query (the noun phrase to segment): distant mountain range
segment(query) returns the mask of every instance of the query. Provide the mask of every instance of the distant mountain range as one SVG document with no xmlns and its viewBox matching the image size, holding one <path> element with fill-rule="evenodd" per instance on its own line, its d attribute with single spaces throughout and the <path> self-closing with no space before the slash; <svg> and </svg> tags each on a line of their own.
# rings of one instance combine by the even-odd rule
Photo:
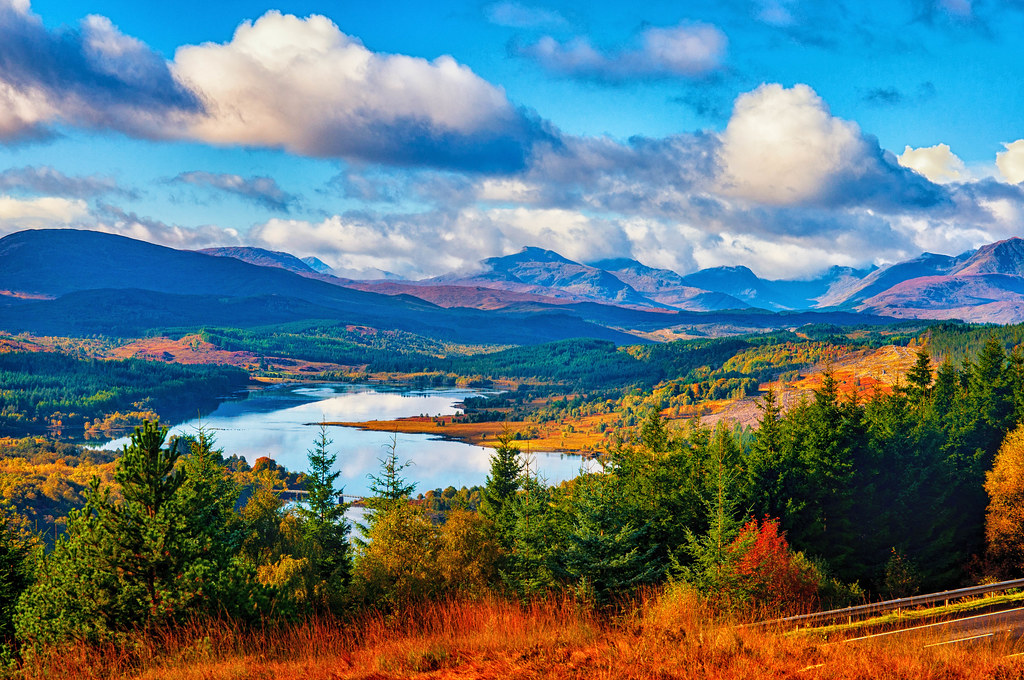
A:
<svg viewBox="0 0 1024 680">
<path fill-rule="evenodd" d="M 421 281 L 348 283 L 362 290 L 408 294 L 446 306 L 507 307 L 524 302 L 591 302 L 628 308 L 714 312 L 755 308 L 779 312 L 810 311 L 846 311 L 899 318 L 942 319 L 1000 323 L 1024 322 L 1024 239 L 1012 238 L 954 256 L 926 253 L 909 260 L 877 268 L 860 269 L 833 267 L 813 280 L 764 280 L 744 266 L 708 268 L 684 276 L 669 270 L 652 268 L 629 258 L 612 259 L 586 264 L 572 261 L 552 251 L 528 247 L 516 254 L 483 260 L 478 272 L 468 275 L 449 274 Z"/>
<path fill-rule="evenodd" d="M 631 344 L 683 335 L 714 335 L 796 327 L 809 323 L 889 323 L 893 319 L 855 309 L 785 310 L 794 293 L 777 282 L 762 282 L 751 295 L 776 295 L 763 306 L 784 311 L 759 310 L 746 301 L 747 288 L 733 294 L 699 288 L 674 272 L 650 268 L 629 259 L 590 264 L 576 263 L 553 252 L 530 247 L 515 255 L 486 259 L 476 275 L 445 276 L 423 281 L 357 281 L 332 275 L 325 264 L 314 258 L 303 261 L 290 254 L 253 248 L 219 248 L 201 252 L 177 250 L 117 235 L 81 230 L 25 230 L 0 239 L 0 330 L 55 335 L 101 335 L 132 337 L 154 332 L 210 326 L 250 327 L 301 321 L 327 321 L 384 330 L 399 330 L 463 344 L 530 344 L 575 337 L 593 337 Z M 801 282 L 799 295 L 827 289 L 849 273 L 836 272 L 827 283 Z"/>
<path fill-rule="evenodd" d="M 485 259 L 473 274 L 448 274 L 416 282 L 391 279 L 357 280 L 341 277 L 316 257 L 300 259 L 291 254 L 248 247 L 182 251 L 110 234 L 76 230 L 28 230 L 0 238 L 0 329 L 55 334 L 135 335 L 171 327 L 264 325 L 311 319 L 331 320 L 386 330 L 396 329 L 461 343 L 524 344 L 584 336 L 630 342 L 684 335 L 716 334 L 798 326 L 804 323 L 879 323 L 894 319 L 953 319 L 999 323 L 1024 322 L 1024 240 L 1015 237 L 955 256 L 926 253 L 905 262 L 863 270 L 835 267 L 808 281 L 764 280 L 743 266 L 710 268 L 686 275 L 621 258 L 581 264 L 552 251 L 529 247 L 511 255 Z"/>
</svg>

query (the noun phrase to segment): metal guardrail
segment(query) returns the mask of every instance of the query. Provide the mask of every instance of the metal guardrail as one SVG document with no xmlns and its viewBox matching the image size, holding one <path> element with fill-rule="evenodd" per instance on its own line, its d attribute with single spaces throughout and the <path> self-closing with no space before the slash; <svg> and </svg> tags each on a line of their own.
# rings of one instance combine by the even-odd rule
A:
<svg viewBox="0 0 1024 680">
<path fill-rule="evenodd" d="M 776 624 L 807 625 L 843 618 L 853 619 L 883 612 L 932 604 L 999 592 L 1016 588 L 1024 588 L 1024 578 L 1007 581 L 891 600 L 886 601 L 803 615 L 794 616 L 762 622 L 754 625 Z"/>
</svg>

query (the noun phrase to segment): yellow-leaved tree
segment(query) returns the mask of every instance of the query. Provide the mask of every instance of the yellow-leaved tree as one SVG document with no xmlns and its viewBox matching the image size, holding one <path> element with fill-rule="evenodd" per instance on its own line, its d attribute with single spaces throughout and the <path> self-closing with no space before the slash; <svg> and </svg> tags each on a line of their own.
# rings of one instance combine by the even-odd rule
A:
<svg viewBox="0 0 1024 680">
<path fill-rule="evenodd" d="M 993 468 L 986 475 L 985 487 L 990 499 L 986 514 L 986 540 L 989 558 L 1000 568 L 1014 574 L 1024 571 L 1024 425 L 1020 425 L 1006 436 L 995 458 Z"/>
</svg>

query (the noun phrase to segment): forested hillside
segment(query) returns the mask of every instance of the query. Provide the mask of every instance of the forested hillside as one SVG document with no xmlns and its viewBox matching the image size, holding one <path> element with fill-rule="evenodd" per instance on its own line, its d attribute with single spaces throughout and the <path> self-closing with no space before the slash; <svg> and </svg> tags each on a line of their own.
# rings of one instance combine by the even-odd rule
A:
<svg viewBox="0 0 1024 680">
<path fill-rule="evenodd" d="M 59 437 L 65 433 L 78 439 L 93 428 L 98 435 L 127 424 L 114 414 L 142 413 L 146 418 L 158 411 L 171 420 L 203 410 L 209 410 L 220 399 L 243 387 L 248 381 L 248 373 L 235 368 L 212 366 L 188 366 L 141 360 L 107 361 L 80 359 L 54 352 L 0 352 L 0 436 L 20 436 L 49 433 Z"/>
</svg>

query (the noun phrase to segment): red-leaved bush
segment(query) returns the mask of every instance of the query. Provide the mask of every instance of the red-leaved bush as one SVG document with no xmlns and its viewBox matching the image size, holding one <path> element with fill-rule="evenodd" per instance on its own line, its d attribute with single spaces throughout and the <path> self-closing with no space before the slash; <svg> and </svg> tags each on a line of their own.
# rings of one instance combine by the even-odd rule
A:
<svg viewBox="0 0 1024 680">
<path fill-rule="evenodd" d="M 765 608 L 798 611 L 808 609 L 814 602 L 818 592 L 820 579 L 816 569 L 802 555 L 791 550 L 777 519 L 765 517 L 761 522 L 752 517 L 744 526 L 732 545 L 739 555 L 735 567 L 741 586 L 755 605 Z"/>
</svg>

